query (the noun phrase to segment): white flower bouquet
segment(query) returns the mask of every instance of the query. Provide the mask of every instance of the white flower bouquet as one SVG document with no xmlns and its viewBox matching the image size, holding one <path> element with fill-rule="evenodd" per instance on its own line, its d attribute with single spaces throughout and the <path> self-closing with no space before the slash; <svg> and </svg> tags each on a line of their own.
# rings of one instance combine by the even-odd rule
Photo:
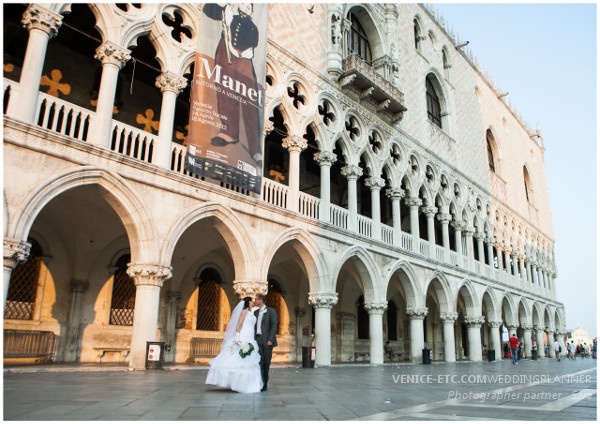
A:
<svg viewBox="0 0 600 424">
<path fill-rule="evenodd" d="M 243 358 L 250 355 L 254 350 L 254 346 L 250 343 L 249 342 L 245 343 L 239 342 L 241 341 L 235 341 L 231 348 L 231 353 L 233 356 L 236 352 Z"/>
</svg>

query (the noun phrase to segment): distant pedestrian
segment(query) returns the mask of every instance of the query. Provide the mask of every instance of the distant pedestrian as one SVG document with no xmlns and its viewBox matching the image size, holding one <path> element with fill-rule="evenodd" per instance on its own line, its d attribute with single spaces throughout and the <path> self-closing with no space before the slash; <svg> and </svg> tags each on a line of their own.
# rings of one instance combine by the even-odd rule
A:
<svg viewBox="0 0 600 424">
<path fill-rule="evenodd" d="M 511 354 L 513 362 L 513 364 L 518 364 L 519 354 L 519 340 L 516 336 L 516 334 L 513 334 L 509 341 L 510 346 L 511 350 Z"/>
<path fill-rule="evenodd" d="M 573 341 L 572 339 L 568 346 L 569 354 L 570 358 L 574 360 L 575 360 L 576 346 Z"/>
<path fill-rule="evenodd" d="M 392 362 L 394 353 L 389 340 L 385 343 L 384 350 L 387 355 L 388 355 L 390 362 L 391 360 Z"/>
<path fill-rule="evenodd" d="M 554 343 L 554 351 L 557 361 L 560 361 L 561 346 L 558 340 L 555 340 Z"/>
</svg>

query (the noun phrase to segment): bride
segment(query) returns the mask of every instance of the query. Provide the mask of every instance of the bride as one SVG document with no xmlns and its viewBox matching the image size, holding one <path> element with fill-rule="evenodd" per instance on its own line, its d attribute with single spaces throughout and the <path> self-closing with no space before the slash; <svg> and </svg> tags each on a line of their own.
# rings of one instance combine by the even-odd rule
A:
<svg viewBox="0 0 600 424">
<path fill-rule="evenodd" d="M 220 354 L 209 362 L 210 368 L 205 383 L 222 387 L 228 387 L 237 392 L 244 393 L 259 393 L 263 385 L 260 364 L 260 357 L 257 344 L 254 338 L 255 332 L 256 316 L 249 310 L 254 304 L 252 297 L 245 297 L 234 309 L 224 335 L 224 339 Z"/>
</svg>

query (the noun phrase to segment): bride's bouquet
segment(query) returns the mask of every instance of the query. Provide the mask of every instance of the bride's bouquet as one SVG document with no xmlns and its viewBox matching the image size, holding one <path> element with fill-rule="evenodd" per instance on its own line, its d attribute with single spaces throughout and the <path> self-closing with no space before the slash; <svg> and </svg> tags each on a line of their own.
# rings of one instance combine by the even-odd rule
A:
<svg viewBox="0 0 600 424">
<path fill-rule="evenodd" d="M 248 342 L 247 343 L 243 343 L 239 341 L 237 341 L 232 345 L 231 354 L 235 354 L 236 349 L 238 351 L 241 358 L 244 358 L 249 355 L 254 351 L 254 345 Z"/>
</svg>

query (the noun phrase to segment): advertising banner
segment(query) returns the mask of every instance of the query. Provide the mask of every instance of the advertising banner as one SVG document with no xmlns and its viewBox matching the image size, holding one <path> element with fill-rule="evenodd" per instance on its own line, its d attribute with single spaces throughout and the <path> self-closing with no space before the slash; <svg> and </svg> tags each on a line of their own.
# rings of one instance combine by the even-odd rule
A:
<svg viewBox="0 0 600 424">
<path fill-rule="evenodd" d="M 191 93 L 188 144 L 185 165 L 186 169 L 198 175 L 222 181 L 260 194 L 263 159 L 263 145 L 262 140 L 265 92 L 267 24 L 268 4 L 229 3 L 225 4 L 204 4 L 202 8 Z"/>
</svg>

